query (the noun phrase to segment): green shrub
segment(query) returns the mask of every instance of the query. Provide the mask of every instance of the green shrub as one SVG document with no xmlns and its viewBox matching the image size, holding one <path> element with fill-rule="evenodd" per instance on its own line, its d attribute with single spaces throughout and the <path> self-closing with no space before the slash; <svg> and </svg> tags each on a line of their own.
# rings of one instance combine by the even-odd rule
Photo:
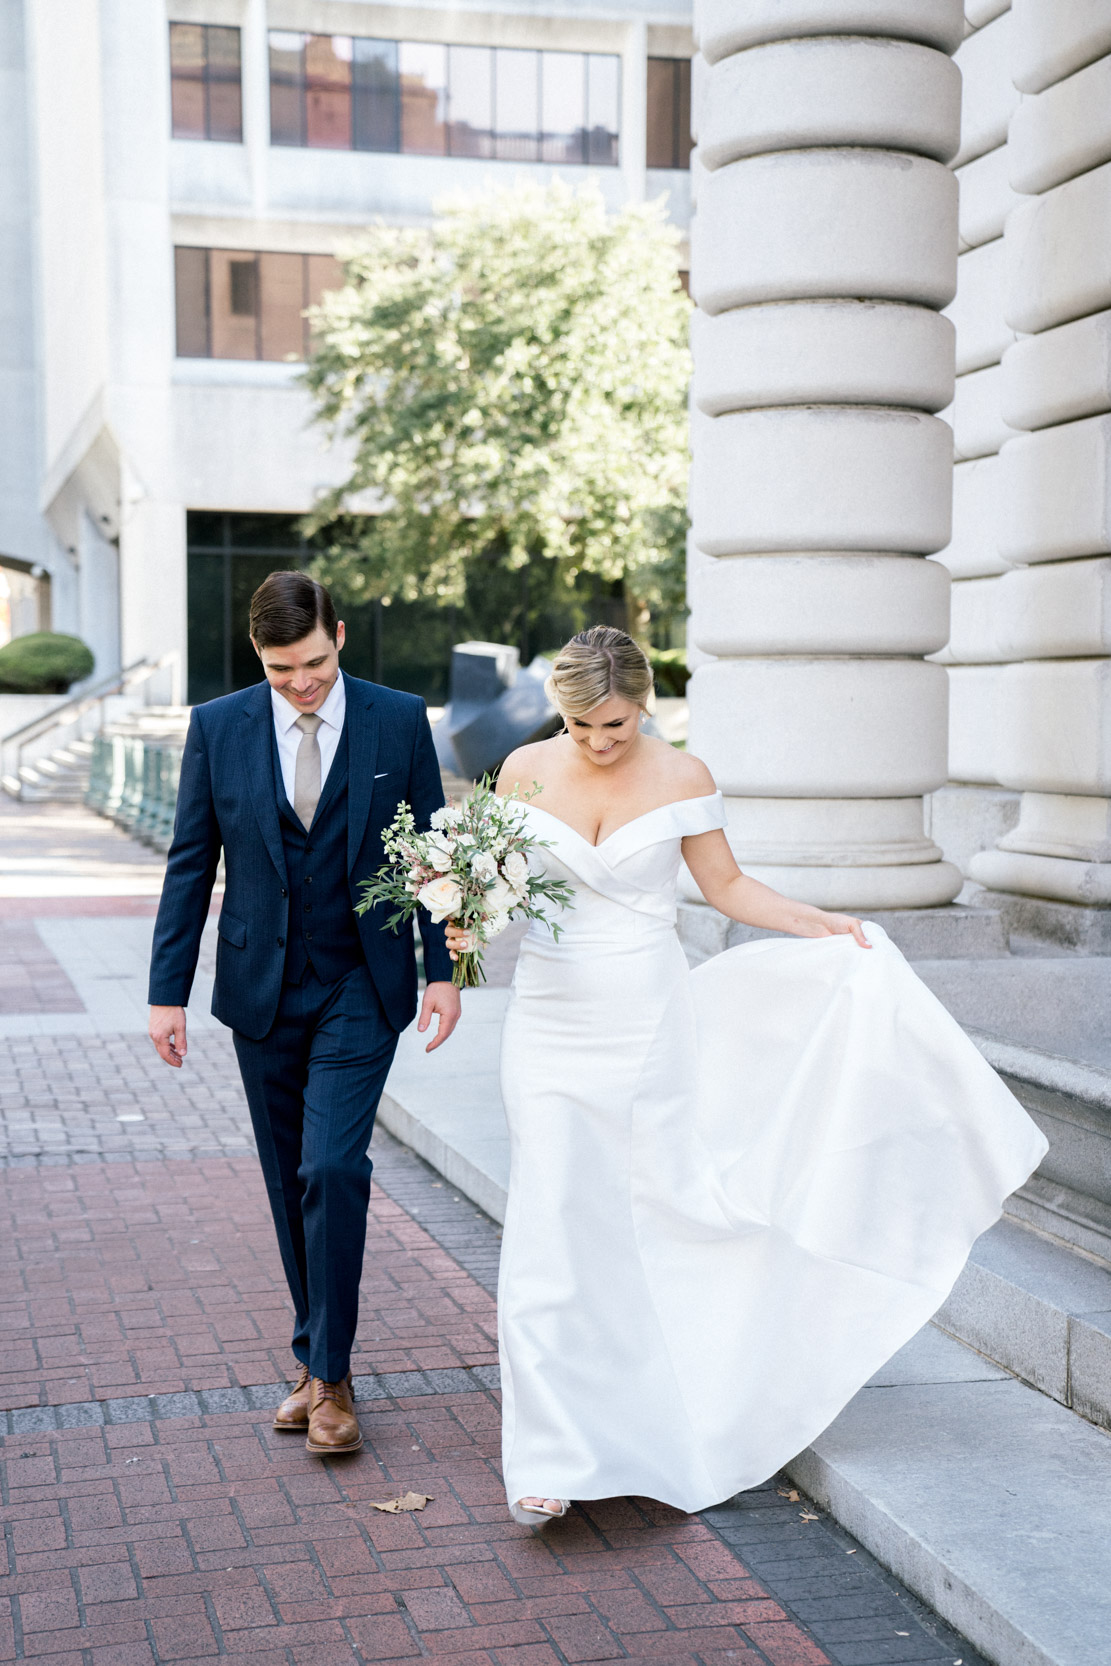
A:
<svg viewBox="0 0 1111 1666">
<path fill-rule="evenodd" d="M 17 637 L 0 649 L 0 693 L 65 693 L 72 684 L 89 676 L 94 668 L 94 656 L 84 642 L 73 636 L 49 632 L 40 632 Z"/>
<path fill-rule="evenodd" d="M 683 649 L 656 649 L 648 650 L 657 693 L 664 697 L 681 697 L 685 695 L 689 674 Z"/>
</svg>

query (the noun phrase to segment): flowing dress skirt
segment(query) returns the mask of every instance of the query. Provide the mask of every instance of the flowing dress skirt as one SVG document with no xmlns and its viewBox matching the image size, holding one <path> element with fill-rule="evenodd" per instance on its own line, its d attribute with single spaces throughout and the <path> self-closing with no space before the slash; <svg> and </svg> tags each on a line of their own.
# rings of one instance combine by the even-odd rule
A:
<svg viewBox="0 0 1111 1666">
<path fill-rule="evenodd" d="M 503 1037 L 502 1080 L 513 1158 L 499 1292 L 506 1494 L 589 1499 L 638 1494 L 694 1512 L 761 1482 L 808 1445 L 877 1369 L 926 1322 L 946 1298 L 976 1237 L 999 1216 L 1004 1198 L 1030 1175 L 1047 1147 L 1039 1130 L 879 927 L 869 926 L 870 952 L 846 938 L 763 940 L 726 952 L 690 973 L 672 924 L 582 887 L 569 934 L 558 942 L 536 925 L 523 944 Z"/>
</svg>

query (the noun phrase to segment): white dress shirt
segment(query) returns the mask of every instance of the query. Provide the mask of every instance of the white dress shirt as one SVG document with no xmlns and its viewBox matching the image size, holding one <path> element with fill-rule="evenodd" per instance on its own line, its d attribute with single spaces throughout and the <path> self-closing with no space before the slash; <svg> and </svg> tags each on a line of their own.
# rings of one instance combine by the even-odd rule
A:
<svg viewBox="0 0 1111 1666">
<path fill-rule="evenodd" d="M 271 688 L 274 728 L 286 797 L 292 806 L 295 788 L 296 759 L 303 732 L 295 726 L 300 712 L 276 690 Z M 321 760 L 321 788 L 322 792 L 337 749 L 344 723 L 346 702 L 344 680 L 341 672 L 317 714 L 322 720 L 316 734 Z"/>
</svg>

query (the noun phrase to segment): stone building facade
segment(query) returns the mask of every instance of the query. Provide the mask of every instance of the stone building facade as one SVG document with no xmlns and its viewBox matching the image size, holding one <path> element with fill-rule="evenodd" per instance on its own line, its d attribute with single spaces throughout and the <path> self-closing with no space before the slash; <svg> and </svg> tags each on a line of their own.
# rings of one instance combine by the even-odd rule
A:
<svg viewBox="0 0 1111 1666">
<path fill-rule="evenodd" d="M 696 162 L 691 285 L 696 302 L 691 576 L 692 744 L 706 756 L 730 798 L 731 838 L 748 869 L 811 901 L 858 910 L 941 907 L 958 897 L 998 904 L 1009 927 L 1092 951 L 1111 946 L 1111 660 L 1109 465 L 1111 410 L 1111 8 L 1079 0 L 753 0 L 700 0 L 694 82 Z"/>
</svg>

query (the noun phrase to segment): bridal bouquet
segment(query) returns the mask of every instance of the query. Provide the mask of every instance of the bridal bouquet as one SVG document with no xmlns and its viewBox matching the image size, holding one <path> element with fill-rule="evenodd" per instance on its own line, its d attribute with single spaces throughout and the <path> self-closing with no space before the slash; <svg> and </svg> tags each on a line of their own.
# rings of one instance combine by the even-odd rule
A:
<svg viewBox="0 0 1111 1666">
<path fill-rule="evenodd" d="M 544 904 L 564 908 L 572 901 L 572 888 L 565 881 L 543 877 L 530 871 L 529 850 L 546 843 L 528 832 L 517 793 L 499 798 L 484 779 L 460 805 L 448 804 L 433 814 L 429 831 L 417 832 L 411 808 L 402 802 L 382 841 L 388 859 L 373 878 L 362 881 L 356 911 L 361 914 L 383 901 L 396 909 L 385 924 L 391 929 L 413 917 L 420 905 L 427 909 L 434 923 L 448 921 L 468 933 L 472 945 L 455 963 L 452 982 L 459 987 L 475 987 L 484 980 L 481 963 L 482 947 L 518 916 L 548 920 Z"/>
</svg>

